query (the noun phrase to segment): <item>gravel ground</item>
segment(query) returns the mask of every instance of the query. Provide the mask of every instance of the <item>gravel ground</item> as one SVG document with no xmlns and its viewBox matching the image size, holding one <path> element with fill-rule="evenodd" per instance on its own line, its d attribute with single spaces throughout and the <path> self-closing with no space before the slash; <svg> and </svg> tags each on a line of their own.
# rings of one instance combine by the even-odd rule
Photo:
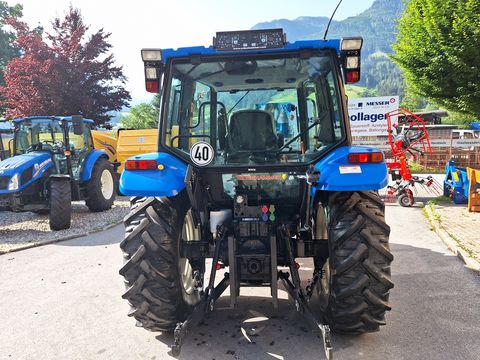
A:
<svg viewBox="0 0 480 360">
<path fill-rule="evenodd" d="M 58 231 L 52 231 L 49 227 L 49 216 L 36 214 L 31 212 L 18 213 L 8 212 L 0 212 L 0 253 L 4 253 L 16 249 L 26 248 L 35 245 L 78 236 L 91 232 L 101 230 L 110 225 L 119 223 L 128 212 L 130 207 L 129 198 L 125 197 L 118 197 L 112 209 L 107 211 L 98 213 L 90 212 L 83 201 L 72 202 L 72 223 L 70 229 Z"/>
</svg>

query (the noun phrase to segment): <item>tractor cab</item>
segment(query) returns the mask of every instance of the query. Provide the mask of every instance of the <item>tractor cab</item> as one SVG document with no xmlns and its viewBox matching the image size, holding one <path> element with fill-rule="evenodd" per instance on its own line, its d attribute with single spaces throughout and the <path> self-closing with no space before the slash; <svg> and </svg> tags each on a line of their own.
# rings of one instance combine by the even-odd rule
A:
<svg viewBox="0 0 480 360">
<path fill-rule="evenodd" d="M 0 161 L 1 161 L 11 156 L 10 147 L 13 134 L 13 130 L 11 124 L 11 123 L 6 120 L 2 119 L 0 119 Z"/>
<path fill-rule="evenodd" d="M 48 153 L 53 161 L 55 173 L 70 175 L 70 169 L 74 179 L 78 181 L 80 177 L 81 165 L 86 156 L 93 148 L 93 142 L 90 127 L 94 120 L 71 117 L 29 117 L 14 120 L 14 144 L 13 149 L 14 155 L 19 155 L 41 153 Z"/>
<path fill-rule="evenodd" d="M 146 91 L 162 94 L 159 140 L 160 159 L 150 159 L 152 168 L 163 167 L 163 177 L 173 170 L 163 157 L 192 167 L 196 173 L 201 173 L 206 183 L 214 184 L 211 194 L 216 206 L 222 207 L 244 188 L 258 188 L 257 197 L 274 204 L 288 202 L 298 209 L 301 205 L 305 182 L 300 180 L 311 166 L 320 170 L 322 160 L 336 149 L 351 145 L 346 99 L 343 85 L 358 82 L 360 78 L 360 53 L 363 41 L 360 36 L 333 40 L 318 40 L 287 42 L 282 29 L 218 32 L 212 46 L 171 49 L 143 49 L 141 53 L 145 68 Z M 144 193 L 145 189 L 152 190 L 151 195 L 160 193 L 151 176 L 143 177 L 137 173 L 126 173 L 120 183 L 120 192 L 130 195 Z M 377 151 L 345 148 L 346 154 L 338 165 L 355 166 L 355 153 L 348 161 L 348 154 L 352 151 L 364 154 L 367 163 L 383 162 L 383 155 Z M 164 186 L 165 194 L 172 195 L 179 191 Z M 355 188 L 356 184 L 349 184 L 347 180 L 342 189 Z M 355 168 L 365 179 L 361 181 L 369 181 L 364 173 Z M 131 170 L 136 170 L 136 163 L 130 163 Z M 338 180 L 350 179 L 342 176 Z M 126 181 L 130 175 L 133 181 Z"/>
<path fill-rule="evenodd" d="M 346 83 L 359 81 L 361 38 L 351 38 L 334 41 L 299 41 L 292 44 L 286 42 L 281 29 L 267 31 L 218 33 L 212 48 L 195 48 L 172 50 L 141 50 L 145 66 L 147 91 L 158 92 L 161 88 L 163 95 L 162 121 L 160 143 L 163 150 L 196 166 L 224 168 L 272 165 L 294 165 L 311 163 L 339 144 L 349 143 L 342 83 L 342 71 Z"/>
</svg>

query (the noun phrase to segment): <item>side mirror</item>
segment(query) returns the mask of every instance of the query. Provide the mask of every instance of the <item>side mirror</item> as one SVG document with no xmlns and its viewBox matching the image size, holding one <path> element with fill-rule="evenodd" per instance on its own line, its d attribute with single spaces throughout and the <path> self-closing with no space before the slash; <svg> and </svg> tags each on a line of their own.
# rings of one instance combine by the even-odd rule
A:
<svg viewBox="0 0 480 360">
<path fill-rule="evenodd" d="M 79 115 L 73 115 L 72 118 L 73 131 L 75 135 L 83 135 L 84 133 L 84 127 L 83 116 Z"/>
</svg>

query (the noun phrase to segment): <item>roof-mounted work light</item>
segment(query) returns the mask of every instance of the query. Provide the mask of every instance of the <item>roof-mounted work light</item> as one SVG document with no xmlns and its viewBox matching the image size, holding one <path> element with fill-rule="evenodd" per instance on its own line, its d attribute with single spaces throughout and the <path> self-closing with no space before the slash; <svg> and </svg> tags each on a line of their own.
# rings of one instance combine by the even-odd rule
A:
<svg viewBox="0 0 480 360">
<path fill-rule="evenodd" d="M 356 50 L 360 51 L 362 47 L 363 43 L 363 38 L 359 37 L 354 37 L 356 38 L 343 38 L 341 42 L 341 50 L 344 51 L 349 51 Z"/>
<path fill-rule="evenodd" d="M 143 49 L 141 50 L 142 60 L 145 62 L 158 62 L 162 61 L 162 55 L 161 50 L 157 49 Z"/>
<path fill-rule="evenodd" d="M 358 82 L 360 79 L 360 56 L 361 48 L 363 44 L 363 39 L 360 37 L 352 37 L 350 38 L 343 38 L 341 41 L 341 58 L 342 66 L 344 74 L 345 83 L 350 84 Z"/>
</svg>

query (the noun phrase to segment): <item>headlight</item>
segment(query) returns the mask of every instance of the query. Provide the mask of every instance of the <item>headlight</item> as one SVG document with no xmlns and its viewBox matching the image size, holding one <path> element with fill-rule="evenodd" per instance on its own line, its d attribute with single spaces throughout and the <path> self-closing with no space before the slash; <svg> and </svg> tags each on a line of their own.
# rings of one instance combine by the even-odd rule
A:
<svg viewBox="0 0 480 360">
<path fill-rule="evenodd" d="M 9 181 L 8 186 L 8 190 L 17 190 L 19 187 L 19 175 L 17 172 Z"/>
</svg>

